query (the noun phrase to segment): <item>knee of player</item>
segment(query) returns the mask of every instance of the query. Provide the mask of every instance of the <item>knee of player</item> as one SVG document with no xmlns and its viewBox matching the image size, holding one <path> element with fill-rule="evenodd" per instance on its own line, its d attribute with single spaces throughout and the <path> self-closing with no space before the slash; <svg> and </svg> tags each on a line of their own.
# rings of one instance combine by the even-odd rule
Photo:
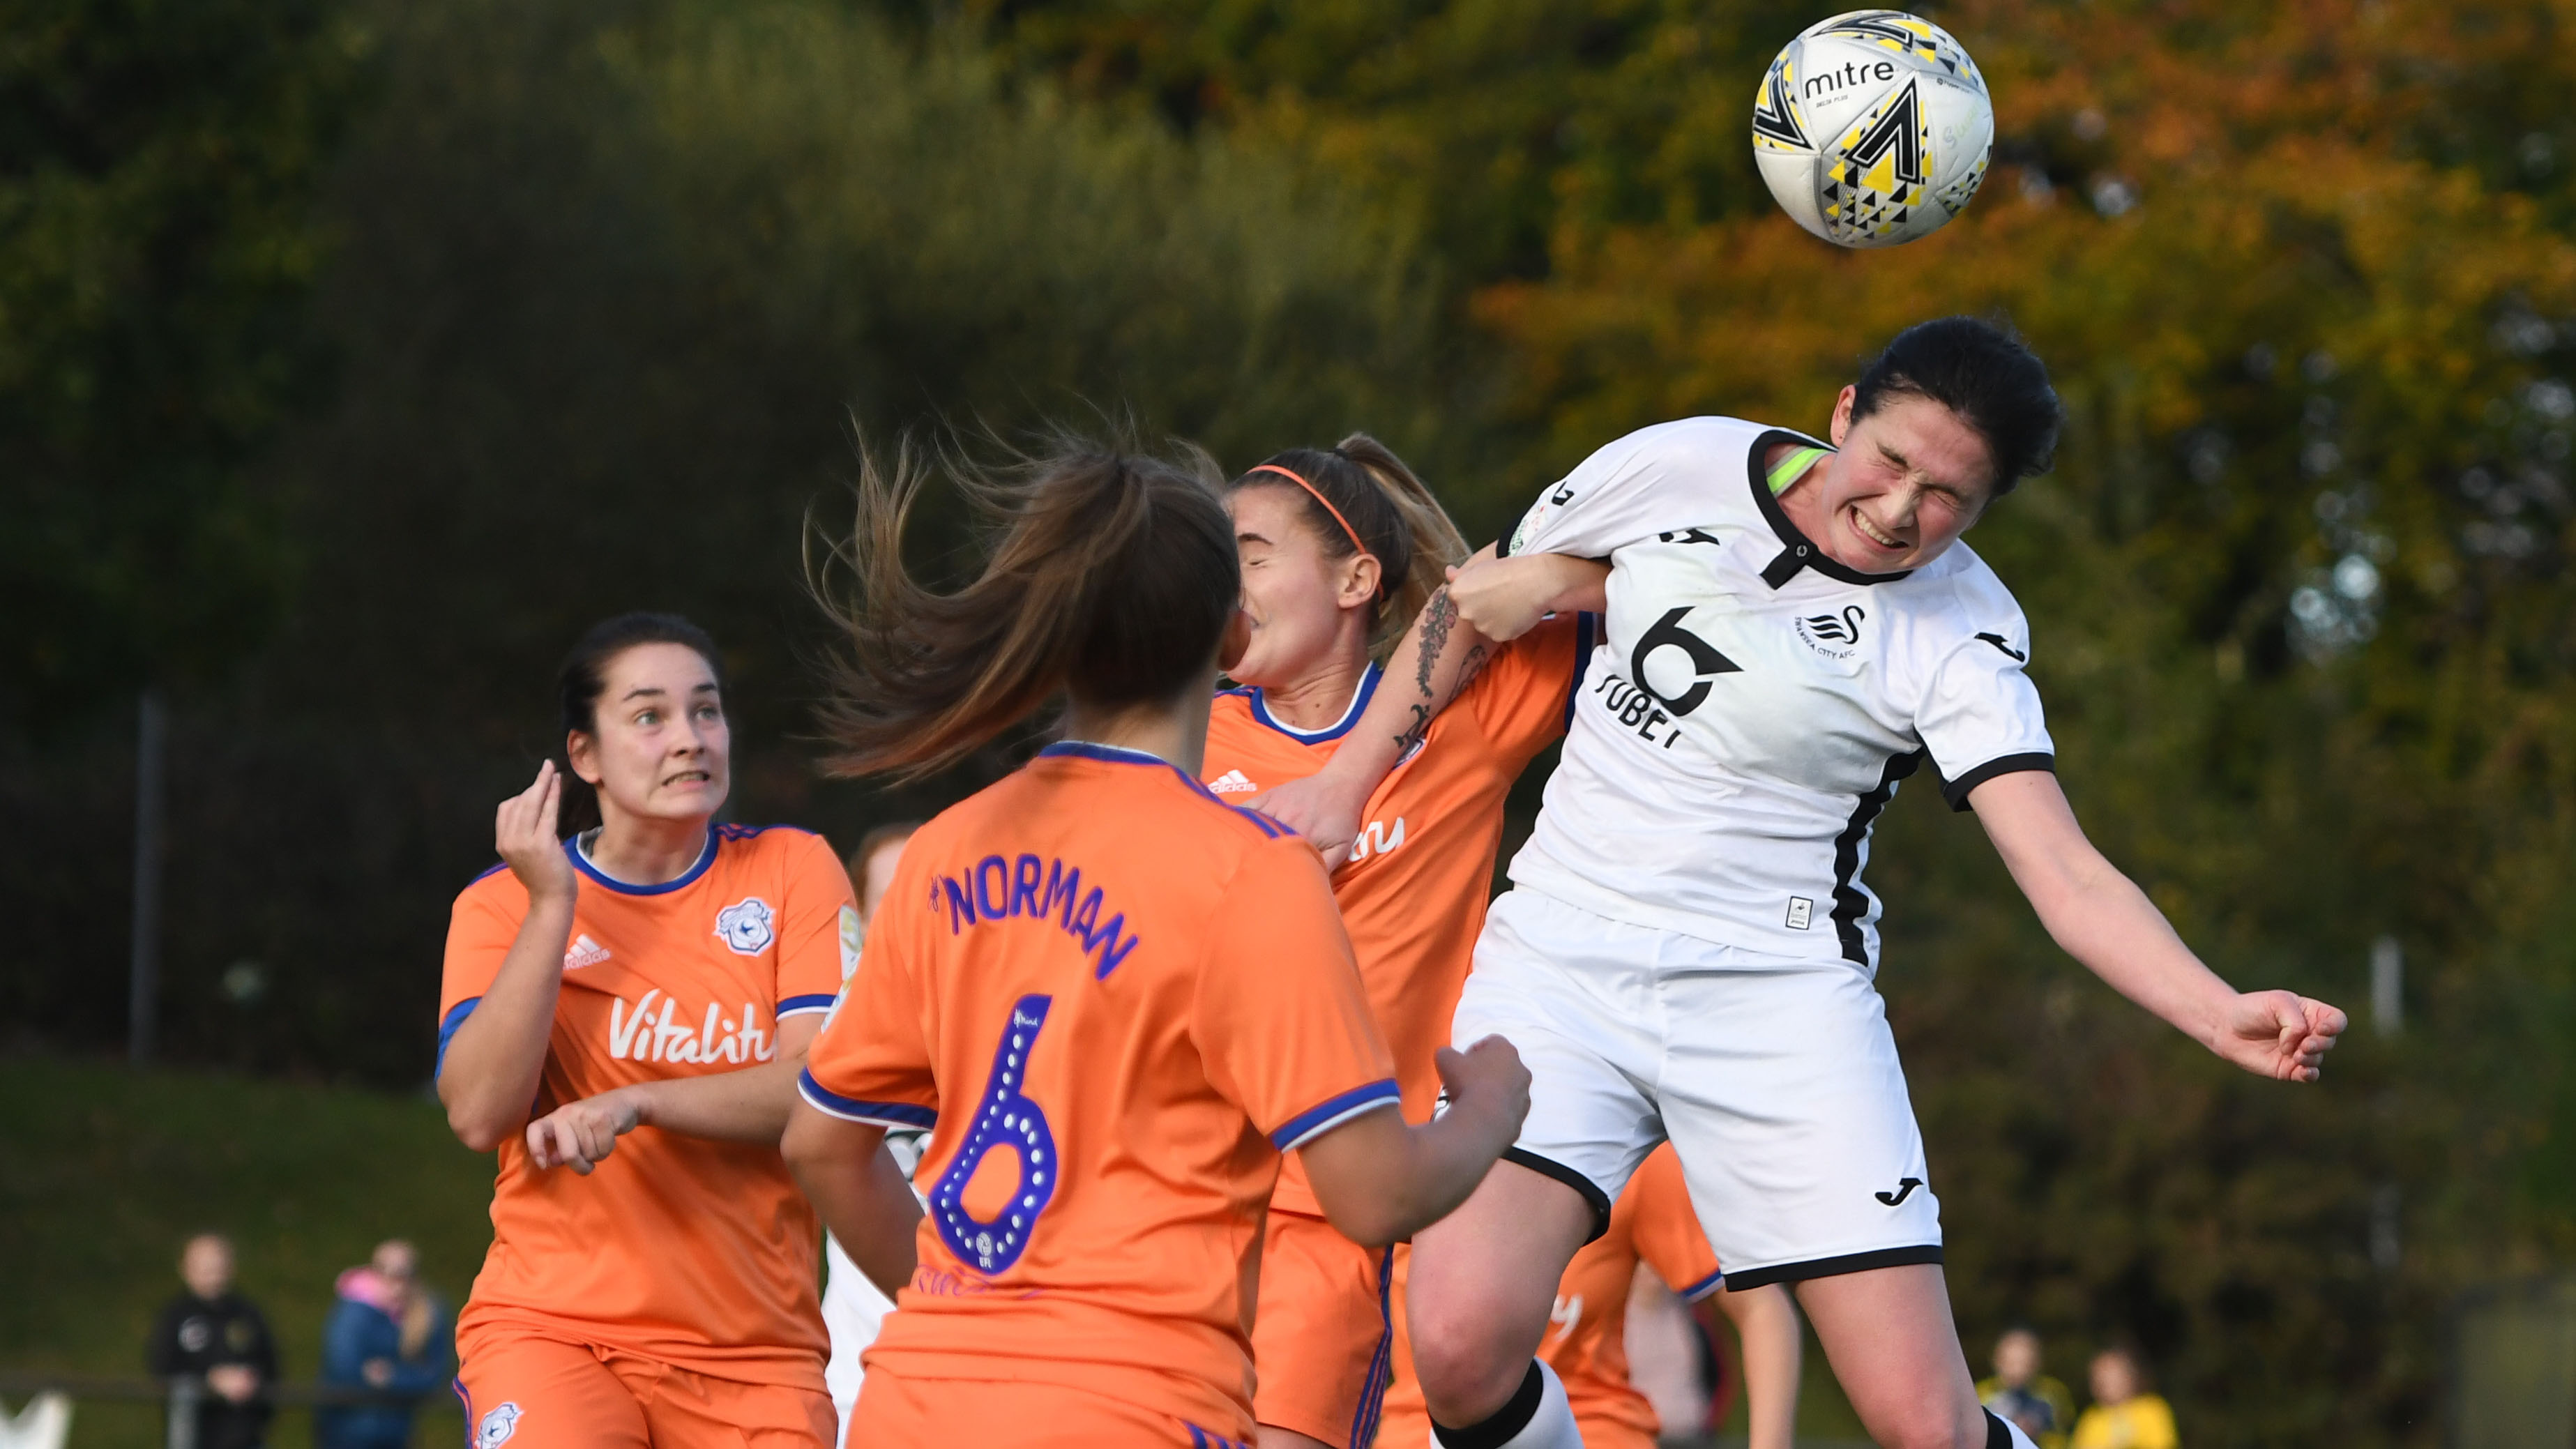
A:
<svg viewBox="0 0 2576 1449">
<path fill-rule="evenodd" d="M 1426 1315 L 1416 1308 L 1409 1315 L 1415 1370 L 1433 1418 L 1457 1427 L 1483 1420 L 1509 1399 L 1530 1370 L 1531 1346 L 1506 1342 L 1491 1315 L 1450 1314 Z"/>
<path fill-rule="evenodd" d="M 1870 1426 L 1879 1443 L 1889 1449 L 1985 1449 L 1988 1443 L 1986 1417 L 1982 1411 L 1965 1418 L 1950 1405 L 1929 1398 L 1899 1407 L 1882 1422 Z"/>
</svg>

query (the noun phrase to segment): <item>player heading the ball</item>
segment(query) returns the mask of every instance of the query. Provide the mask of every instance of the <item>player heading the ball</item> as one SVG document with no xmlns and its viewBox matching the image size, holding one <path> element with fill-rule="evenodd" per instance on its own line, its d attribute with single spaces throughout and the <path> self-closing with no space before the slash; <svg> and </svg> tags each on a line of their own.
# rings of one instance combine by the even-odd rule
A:
<svg viewBox="0 0 2576 1449">
<path fill-rule="evenodd" d="M 1671 1141 L 1729 1290 L 1792 1283 L 1860 1419 L 1881 1445 L 2006 1449 L 2029 1441 L 1980 1406 L 1949 1312 L 1938 1201 L 1879 992 L 1878 899 L 1862 881 L 1873 825 L 1902 782 L 1932 764 L 1952 805 L 1972 810 L 2054 940 L 2109 984 L 2232 1063 L 2280 1081 L 2313 1081 L 2346 1023 L 2342 1011 L 2284 990 L 2238 992 L 2200 962 L 2148 898 L 2089 843 L 2057 785 L 2021 608 L 1962 537 L 2015 482 L 2044 468 L 2061 418 L 2044 366 L 2016 337 L 1974 318 L 1947 318 L 1906 329 L 1836 400 L 1826 440 L 1736 418 L 1696 416 L 1612 441 L 1543 493 L 1498 553 L 1470 562 L 1394 657 L 1402 690 L 1382 690 L 1333 762 L 1266 802 L 1330 849 L 1352 841 L 1363 802 L 1423 715 L 1445 707 L 1474 651 L 1517 636 L 1557 601 L 1558 571 L 1536 554 L 1609 559 L 1606 623 L 1533 834 L 1490 912 L 1453 1026 L 1453 1039 L 1506 1030 L 1532 1066 L 1532 1109 L 1512 1152 L 1462 1210 L 1415 1238 L 1407 1300 L 1422 1387 L 1445 1444 L 1573 1449 L 1576 1427 L 1552 1378 L 1533 1360 L 1560 1272 L 1658 1141 Z"/>
<path fill-rule="evenodd" d="M 915 583 L 901 561 L 903 521 L 930 474 L 862 467 L 860 531 L 841 553 L 857 583 L 833 605 L 845 637 L 823 715 L 840 774 L 916 776 L 962 759 L 1060 694 L 1065 736 L 1019 770 L 928 822 L 910 842 L 841 1004 L 813 1050 L 783 1147 L 799 1180 L 851 1257 L 899 1302 L 873 1347 L 849 1431 L 851 1444 L 1213 1444 L 1253 1434 L 1253 1266 L 1282 1153 L 1297 1152 L 1325 1217 L 1352 1241 L 1381 1245 L 1409 1235 L 1460 1204 L 1520 1127 L 1528 1076 L 1500 1039 L 1440 1057 L 1452 1108 L 1430 1126 L 1410 1127 L 1321 863 L 1301 839 L 1198 784 L 1214 680 L 1242 639 L 1234 530 L 1211 482 L 1181 463 L 1070 441 L 999 479 L 954 462 L 940 471 L 1001 529 L 973 583 L 945 595 Z M 886 1128 L 926 1127 L 927 1217 L 879 1147 Z"/>
</svg>

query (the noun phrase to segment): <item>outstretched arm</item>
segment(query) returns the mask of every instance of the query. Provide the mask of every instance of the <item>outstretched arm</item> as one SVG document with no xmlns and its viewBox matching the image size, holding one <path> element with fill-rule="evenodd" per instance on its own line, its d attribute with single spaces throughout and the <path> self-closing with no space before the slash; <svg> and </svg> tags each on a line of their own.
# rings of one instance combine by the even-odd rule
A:
<svg viewBox="0 0 2576 1449">
<path fill-rule="evenodd" d="M 916 1228 L 922 1216 L 919 1200 L 884 1146 L 884 1128 L 827 1115 L 800 1099 L 794 1105 L 780 1145 L 788 1166 L 825 1225 L 862 1273 L 891 1300 L 910 1281 L 917 1263 Z"/>
<path fill-rule="evenodd" d="M 1607 565 L 1547 553 L 1497 560 L 1490 545 L 1450 574 L 1450 584 L 1433 595 L 1388 662 L 1383 680 L 1357 724 L 1320 772 L 1255 798 L 1250 804 L 1298 831 L 1322 853 L 1329 869 L 1346 861 L 1370 793 L 1475 676 L 1496 648 L 1529 630 L 1550 613 L 1603 609 Z"/>
<path fill-rule="evenodd" d="M 2057 943 L 2115 989 L 2225 1058 L 2253 1072 L 2286 1081 L 2313 1082 L 2348 1021 L 2343 1011 L 2285 990 L 2239 992 L 2208 969 L 2180 939 L 2159 909 L 2086 839 L 2055 777 L 2042 770 L 1995 776 L 1972 791 L 1969 801 L 2012 875 Z"/>
<path fill-rule="evenodd" d="M 616 1138 L 643 1125 L 694 1137 L 769 1145 L 778 1143 L 797 1099 L 795 1083 L 823 1017 L 809 1013 L 778 1023 L 775 1060 L 727 1072 L 635 1083 L 565 1105 L 525 1128 L 532 1166 L 541 1169 L 567 1165 L 583 1176 L 613 1151 Z"/>
<path fill-rule="evenodd" d="M 1799 1314 L 1786 1287 L 1774 1284 L 1741 1292 L 1719 1291 L 1705 1300 L 1732 1321 L 1741 1344 L 1748 1417 L 1749 1449 L 1791 1449 L 1801 1374 L 1802 1341 Z"/>
<path fill-rule="evenodd" d="M 1440 1047 L 1436 1058 L 1450 1106 L 1426 1125 L 1408 1125 L 1393 1107 L 1363 1113 L 1298 1148 L 1310 1185 L 1332 1226 L 1350 1240 L 1370 1248 L 1402 1240 L 1453 1212 L 1470 1195 L 1517 1136 L 1527 1111 L 1530 1076 L 1509 1041 L 1487 1036 L 1463 1052 Z"/>
</svg>

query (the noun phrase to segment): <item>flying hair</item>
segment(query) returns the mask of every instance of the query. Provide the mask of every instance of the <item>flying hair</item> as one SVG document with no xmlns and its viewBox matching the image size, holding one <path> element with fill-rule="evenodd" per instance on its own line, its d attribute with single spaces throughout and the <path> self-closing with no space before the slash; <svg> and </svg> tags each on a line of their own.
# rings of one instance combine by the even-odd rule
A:
<svg viewBox="0 0 2576 1449">
<path fill-rule="evenodd" d="M 1382 660 L 1445 581 L 1447 568 L 1464 562 L 1470 551 L 1459 531 L 1422 480 L 1384 444 L 1364 433 L 1352 433 L 1331 449 L 1294 448 L 1273 455 L 1228 484 L 1228 492 L 1254 487 L 1302 488 L 1303 513 L 1328 558 L 1342 559 L 1364 552 L 1379 560 L 1381 584 L 1372 626 L 1372 649 Z"/>
<path fill-rule="evenodd" d="M 987 469 L 958 449 L 902 442 L 888 470 L 861 444 L 855 527 L 846 542 L 833 541 L 819 564 L 808 550 L 808 588 L 834 625 L 838 643 L 824 664 L 826 691 L 819 709 L 829 775 L 915 780 L 956 764 L 1060 693 L 1100 709 L 1167 701 L 1193 685 L 1214 660 L 1241 593 L 1236 551 L 1212 461 L 1185 445 L 1167 457 L 1057 431 L 1044 447 Z M 902 557 L 907 521 L 933 482 L 944 482 L 985 521 L 978 575 L 952 593 L 916 580 Z"/>
</svg>

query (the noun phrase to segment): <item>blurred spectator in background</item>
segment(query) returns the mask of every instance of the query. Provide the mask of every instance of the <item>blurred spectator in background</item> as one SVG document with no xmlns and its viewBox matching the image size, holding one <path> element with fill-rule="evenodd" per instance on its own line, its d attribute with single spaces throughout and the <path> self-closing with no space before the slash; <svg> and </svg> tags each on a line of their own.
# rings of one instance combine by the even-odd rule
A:
<svg viewBox="0 0 2576 1449">
<path fill-rule="evenodd" d="M 1992 1360 L 1994 1375 L 1975 1386 L 1982 1404 L 1996 1415 L 2011 1421 L 2031 1437 L 2041 1449 L 2066 1449 L 2068 1431 L 2074 1419 L 2072 1397 L 2063 1383 L 2043 1373 L 2042 1343 L 2035 1331 L 2023 1325 L 2008 1328 L 1996 1341 Z"/>
<path fill-rule="evenodd" d="M 185 1243 L 180 1272 L 186 1289 L 167 1304 L 156 1323 L 147 1352 L 147 1366 L 158 1378 L 202 1381 L 202 1398 L 197 1400 L 196 1449 L 259 1449 L 273 1409 L 268 1397 L 277 1372 L 273 1340 L 262 1313 L 233 1289 L 234 1257 L 231 1242 L 220 1234 L 202 1233 Z"/>
<path fill-rule="evenodd" d="M 826 1232 L 826 1284 L 820 1305 L 830 1339 L 825 1378 L 841 1424 L 846 1425 L 863 1377 L 860 1353 L 873 1341 L 883 1317 L 895 1306 L 852 1264 L 838 1243 Z M 845 985 L 855 970 L 865 932 L 888 888 L 904 848 L 921 823 L 908 821 L 879 826 L 867 832 L 844 862 L 857 904 L 855 918 L 843 922 L 841 975 Z M 893 1130 L 886 1137 L 887 1151 L 908 1177 L 917 1165 L 926 1133 Z"/>
<path fill-rule="evenodd" d="M 2143 1363 L 2135 1350 L 2117 1346 L 2099 1352 L 2090 1365 L 2089 1384 L 2095 1403 L 2086 1409 L 2074 1428 L 2071 1449 L 2178 1449 L 2177 1431 L 2169 1405 L 2159 1396 L 2146 1391 Z"/>
<path fill-rule="evenodd" d="M 369 1264 L 345 1270 L 337 1282 L 337 1301 L 325 1329 L 321 1380 L 326 1386 L 379 1391 L 399 1401 L 355 1406 L 325 1406 L 316 1411 L 316 1437 L 321 1449 L 405 1449 L 419 1399 L 442 1388 L 452 1371 L 452 1324 L 443 1306 L 417 1280 L 417 1253 L 409 1242 L 393 1239 L 378 1245 Z"/>
</svg>

